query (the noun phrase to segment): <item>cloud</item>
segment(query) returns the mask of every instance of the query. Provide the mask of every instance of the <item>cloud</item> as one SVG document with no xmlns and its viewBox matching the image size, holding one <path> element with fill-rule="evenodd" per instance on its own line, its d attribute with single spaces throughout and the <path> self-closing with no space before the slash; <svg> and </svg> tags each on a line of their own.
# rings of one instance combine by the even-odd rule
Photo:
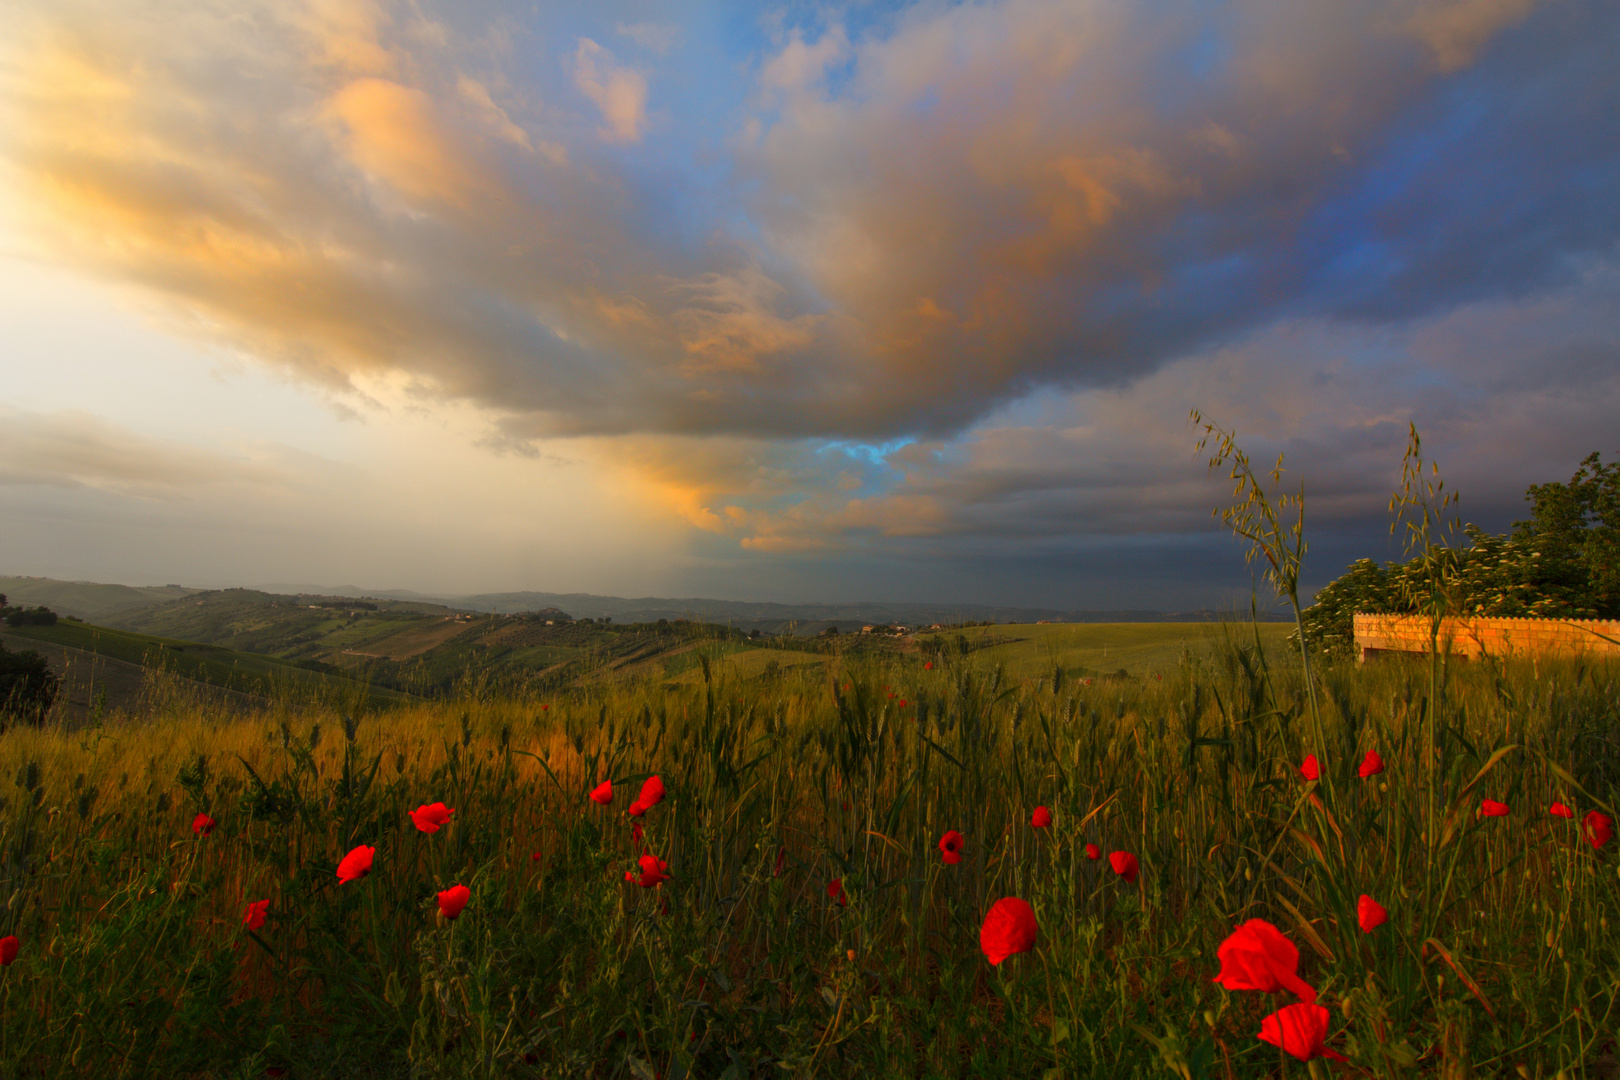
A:
<svg viewBox="0 0 1620 1080">
<path fill-rule="evenodd" d="M 91 487 L 148 498 L 188 497 L 201 488 L 246 485 L 253 489 L 286 483 L 288 473 L 271 460 L 226 456 L 180 443 L 142 436 L 80 409 L 39 415 L 0 405 L 0 486 Z"/>
<path fill-rule="evenodd" d="M 641 138 L 646 121 L 647 83 L 644 75 L 632 69 L 614 64 L 611 54 L 590 38 L 580 38 L 574 58 L 574 77 L 577 88 L 597 105 L 606 124 L 602 132 L 604 137 L 620 142 L 636 142 Z"/>
</svg>

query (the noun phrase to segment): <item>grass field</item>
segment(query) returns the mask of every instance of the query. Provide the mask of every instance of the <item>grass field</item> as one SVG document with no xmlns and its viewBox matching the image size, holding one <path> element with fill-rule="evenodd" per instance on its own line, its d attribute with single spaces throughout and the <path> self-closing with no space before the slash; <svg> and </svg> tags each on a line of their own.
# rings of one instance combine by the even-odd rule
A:
<svg viewBox="0 0 1620 1080">
<path fill-rule="evenodd" d="M 80 731 L 13 729 L 2 740 L 5 926 L 20 952 L 0 973 L 0 1068 L 5 1076 L 1143 1077 L 1613 1075 L 1619 957 L 1606 917 L 1620 899 L 1614 847 L 1581 838 L 1583 815 L 1613 810 L 1620 779 L 1618 671 L 1567 664 L 1451 666 L 1400 661 L 1317 671 L 1322 733 L 1316 738 L 1307 685 L 1273 628 L 995 627 L 941 635 L 939 651 L 824 653 L 710 647 L 686 671 L 614 669 L 543 697 L 480 694 L 353 715 L 317 709 L 244 718 L 200 710 L 159 725 L 132 719 Z M 1298 1061 L 1255 1037 L 1264 1020 L 1295 997 L 1217 986 L 1218 945 L 1248 918 L 1270 921 L 1299 948 L 1299 975 L 1329 1012 L 1325 1044 L 1350 1062 Z M 992 966 L 980 948 L 980 923 L 999 897 L 1027 900 L 1039 927 L 1033 949 Z M 657 773 L 669 794 L 637 820 L 624 814 L 646 777 Z M 376 849 L 369 876 L 339 884 L 338 862 L 358 845 Z M 438 833 L 420 832 L 407 812 L 441 801 L 455 811 Z M 1388 908 L 1388 923 L 1366 934 L 1356 923 L 1362 893 Z M 435 897 L 459 883 L 471 891 L 464 913 L 443 919 Z M 947 866 L 937 845 L 948 829 L 966 837 L 960 863 Z M 642 887 L 642 854 L 667 862 L 668 881 Z M 1131 883 L 1111 869 L 1111 852 L 1134 855 L 1141 874 Z M 1298 767 L 1314 747 L 1325 767 L 1309 782 Z M 1383 774 L 1357 775 L 1368 749 L 1383 756 Z M 249 903 L 268 900 L 262 926 L 243 927 Z M 605 778 L 614 783 L 608 807 L 586 797 Z M 191 831 L 198 812 L 218 821 L 208 836 Z M 1508 806 L 1507 817 L 1480 815 L 1485 798 Z M 1548 814 L 1554 800 L 1575 808 L 1574 821 Z M 1033 827 L 1034 807 L 1050 808 L 1052 825 Z"/>
</svg>

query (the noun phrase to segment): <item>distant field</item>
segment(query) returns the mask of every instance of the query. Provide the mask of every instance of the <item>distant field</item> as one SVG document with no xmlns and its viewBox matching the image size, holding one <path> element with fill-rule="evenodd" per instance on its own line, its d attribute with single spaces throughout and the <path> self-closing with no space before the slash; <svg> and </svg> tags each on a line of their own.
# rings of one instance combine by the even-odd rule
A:
<svg viewBox="0 0 1620 1080">
<path fill-rule="evenodd" d="M 300 701 L 329 700 L 362 697 L 377 705 L 410 699 L 408 695 L 391 690 L 368 686 L 354 679 L 307 669 L 269 657 L 193 642 L 152 636 L 63 619 L 54 625 L 8 628 L 7 635 L 17 642 L 36 641 L 149 669 L 157 669 L 210 686 L 267 699 L 278 698 Z"/>
</svg>

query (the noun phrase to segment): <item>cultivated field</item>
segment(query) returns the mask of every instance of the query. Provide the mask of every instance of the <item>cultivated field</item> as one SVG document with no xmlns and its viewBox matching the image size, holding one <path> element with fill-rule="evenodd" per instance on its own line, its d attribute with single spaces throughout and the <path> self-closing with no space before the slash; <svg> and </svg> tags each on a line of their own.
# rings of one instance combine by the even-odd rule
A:
<svg viewBox="0 0 1620 1080">
<path fill-rule="evenodd" d="M 1569 664 L 1443 666 L 1403 660 L 1315 671 L 1317 709 L 1279 627 L 985 626 L 936 636 L 915 650 L 817 653 L 711 644 L 646 671 L 603 670 L 572 688 L 532 697 L 479 693 L 362 713 L 286 703 L 253 717 L 177 702 L 161 723 L 126 717 L 81 730 L 9 730 L 2 740 L 4 934 L 17 937 L 17 958 L 0 972 L 0 1076 L 1030 1077 L 1613 1074 L 1619 956 L 1606 916 L 1620 905 L 1615 849 L 1590 813 L 1611 815 L 1620 783 L 1618 670 Z M 1216 982 L 1221 942 L 1251 918 L 1273 924 L 1300 954 L 1292 991 L 1243 990 L 1266 973 Z M 1038 929 L 1032 948 L 992 965 L 980 945 L 985 913 L 1003 896 L 1028 902 Z M 1326 1012 L 1320 1048 L 1350 1059 L 1303 1061 L 1256 1037 L 1269 1015 L 1304 1016 L 1305 990 Z M 626 814 L 654 773 L 667 795 L 635 818 Z M 369 874 L 340 883 L 340 860 L 371 847 Z M 409 813 L 438 802 L 454 813 L 429 833 Z M 938 844 L 951 829 L 963 835 L 959 861 L 948 864 Z M 1363 931 L 1364 894 L 1387 912 L 1387 922 Z M 469 891 L 453 921 L 439 907 L 457 884 Z M 1307 1056 L 1318 1047 L 1298 1030 L 1281 1040 Z M 1308 753 L 1322 765 L 1315 781 L 1300 772 Z M 1358 774 L 1372 750 L 1383 771 Z"/>
</svg>

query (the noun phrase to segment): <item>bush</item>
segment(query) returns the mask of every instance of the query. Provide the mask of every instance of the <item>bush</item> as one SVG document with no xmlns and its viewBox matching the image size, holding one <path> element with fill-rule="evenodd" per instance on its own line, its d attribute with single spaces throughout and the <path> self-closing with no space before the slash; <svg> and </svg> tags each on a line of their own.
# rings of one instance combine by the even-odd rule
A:
<svg viewBox="0 0 1620 1080">
<path fill-rule="evenodd" d="M 3 617 L 6 624 L 13 627 L 37 625 L 54 625 L 57 621 L 57 614 L 42 605 L 32 609 L 19 607 L 6 609 Z"/>
<path fill-rule="evenodd" d="M 0 716 L 20 719 L 37 725 L 42 722 L 44 714 L 54 702 L 60 682 L 50 670 L 45 658 L 33 651 L 9 652 L 0 644 Z"/>
</svg>

